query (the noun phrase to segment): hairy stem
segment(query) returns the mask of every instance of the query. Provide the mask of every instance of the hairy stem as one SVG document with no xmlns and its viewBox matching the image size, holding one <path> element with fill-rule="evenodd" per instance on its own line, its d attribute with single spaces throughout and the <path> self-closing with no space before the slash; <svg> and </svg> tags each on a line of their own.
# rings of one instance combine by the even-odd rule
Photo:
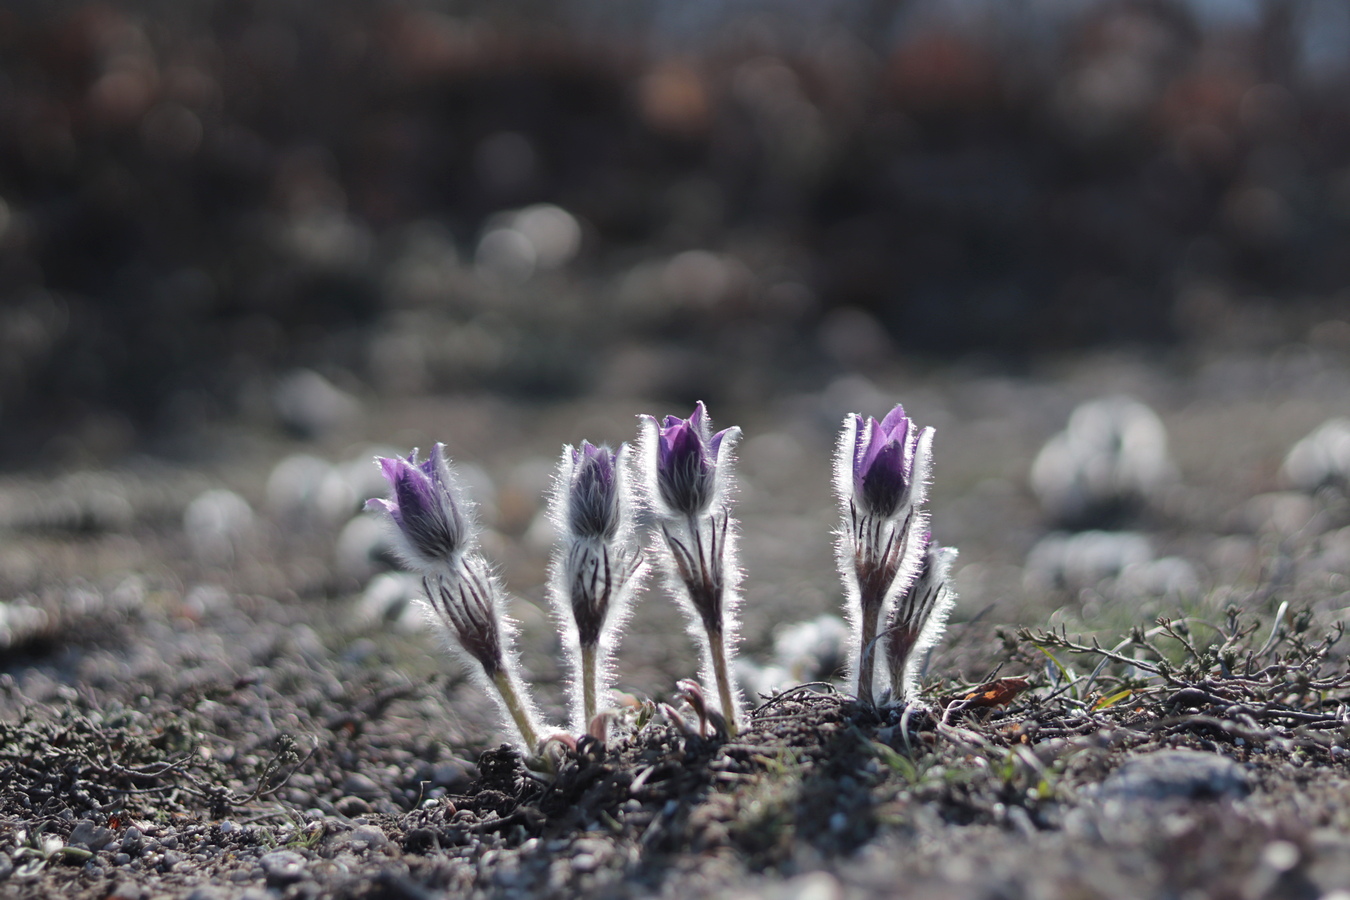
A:
<svg viewBox="0 0 1350 900">
<path fill-rule="evenodd" d="M 598 713 L 597 704 L 597 647 L 593 645 L 582 645 L 580 654 L 581 664 L 581 674 L 583 698 L 583 721 L 580 726 L 587 729 Z"/>
<path fill-rule="evenodd" d="M 720 630 L 709 629 L 708 634 L 713 668 L 722 712 L 725 717 L 728 737 L 734 739 L 738 732 L 737 714 L 727 669 L 724 638 Z"/>
<path fill-rule="evenodd" d="M 514 678 L 504 670 L 500 670 L 493 675 L 494 683 L 530 754 L 538 752 L 539 738 L 524 704 Z"/>
<path fill-rule="evenodd" d="M 856 694 L 858 701 L 870 706 L 875 704 L 873 691 L 875 660 L 875 648 L 881 605 L 864 603 L 862 607 L 861 645 L 859 653 Z"/>
</svg>

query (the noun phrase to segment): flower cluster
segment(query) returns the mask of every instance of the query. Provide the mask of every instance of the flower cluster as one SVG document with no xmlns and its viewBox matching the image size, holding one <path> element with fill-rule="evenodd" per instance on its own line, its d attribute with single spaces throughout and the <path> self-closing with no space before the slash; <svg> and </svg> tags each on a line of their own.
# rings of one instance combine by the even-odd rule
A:
<svg viewBox="0 0 1350 900">
<path fill-rule="evenodd" d="M 658 561 L 668 590 L 683 609 L 702 660 L 701 682 L 681 681 L 679 695 L 695 708 L 702 732 L 735 736 L 742 720 L 742 698 L 730 674 L 737 641 L 740 572 L 735 552 L 739 526 L 732 514 L 734 450 L 741 432 L 734 427 L 715 432 L 702 401 L 689 418 L 643 416 L 636 451 L 622 443 L 617 450 L 587 442 L 562 448 L 549 510 L 558 536 L 550 570 L 548 594 L 570 663 L 571 733 L 607 740 L 615 649 L 651 559 Z M 898 405 L 881 421 L 852 414 L 846 418 L 836 457 L 835 483 L 843 515 L 836 549 L 853 633 L 850 668 L 860 702 L 874 704 L 879 654 L 884 652 L 893 700 L 913 700 L 922 656 L 936 642 L 953 598 L 947 583 L 954 552 L 931 541 L 923 508 L 932 458 L 932 428 L 918 429 Z M 546 735 L 519 669 L 504 588 L 479 548 L 475 512 L 439 443 L 428 458 L 378 458 L 391 489 L 391 500 L 372 500 L 367 506 L 384 515 L 402 561 L 421 576 L 427 604 L 450 639 L 451 647 L 500 706 L 505 722 L 528 752 L 538 752 Z"/>
</svg>

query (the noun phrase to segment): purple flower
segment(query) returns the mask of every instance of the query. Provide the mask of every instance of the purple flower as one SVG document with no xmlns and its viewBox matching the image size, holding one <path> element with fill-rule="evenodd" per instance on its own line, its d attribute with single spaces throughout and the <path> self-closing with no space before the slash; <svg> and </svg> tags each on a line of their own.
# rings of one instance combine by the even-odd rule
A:
<svg viewBox="0 0 1350 900">
<path fill-rule="evenodd" d="M 729 428 L 712 435 L 705 406 L 700 400 L 689 420 L 668 415 L 658 429 L 656 481 L 660 498 L 672 511 L 695 517 L 708 509 L 716 491 L 720 449 L 725 437 L 730 433 L 739 434 L 739 429 Z"/>
<path fill-rule="evenodd" d="M 730 503 L 734 445 L 741 431 L 734 427 L 713 434 L 704 403 L 700 401 L 689 419 L 667 416 L 663 422 L 644 415 L 641 449 L 644 486 L 659 539 L 653 548 L 664 563 L 668 584 L 690 619 L 690 631 L 701 645 L 704 685 L 716 683 L 719 706 L 731 736 L 737 732 L 739 696 L 731 681 L 729 670 L 737 638 L 740 572 L 735 559 L 736 527 Z"/>
<path fill-rule="evenodd" d="M 918 428 L 897 404 L 881 421 L 855 414 L 845 417 L 835 459 L 835 486 L 843 515 L 836 550 L 840 573 L 845 583 L 853 638 L 850 668 L 859 699 L 867 705 L 873 703 L 873 685 L 880 630 L 886 616 L 917 571 L 927 516 L 922 509 L 931 468 L 933 428 Z"/>
<path fill-rule="evenodd" d="M 613 540 L 619 528 L 619 496 L 615 467 L 615 454 L 606 446 L 597 447 L 584 440 L 580 449 L 571 449 L 572 467 L 568 489 L 567 514 L 567 526 L 577 537 L 590 537 Z"/>
<path fill-rule="evenodd" d="M 394 525 L 402 556 L 409 565 L 421 571 L 438 570 L 449 564 L 471 539 L 466 503 L 461 499 L 445 456 L 443 444 L 436 443 L 429 459 L 418 463 L 416 450 L 407 458 L 378 458 L 379 464 L 393 491 L 393 501 L 377 499 L 368 501 L 367 509 L 383 511 Z"/>
<path fill-rule="evenodd" d="M 899 514 L 913 499 L 917 488 L 921 492 L 927 476 L 931 451 L 932 428 L 918 429 L 905 414 L 902 405 L 896 405 L 881 422 L 854 414 L 854 440 L 852 472 L 854 501 L 862 513 L 885 519 Z"/>
<path fill-rule="evenodd" d="M 631 599 L 645 572 L 636 536 L 629 446 L 622 443 L 616 451 L 583 442 L 579 448 L 564 446 L 551 503 L 551 515 L 560 532 L 550 571 L 549 595 L 558 620 L 573 673 L 571 689 L 573 727 L 580 735 L 597 728 L 603 734 L 607 728 L 603 719 L 597 721 L 613 683 L 612 656 L 628 615 Z"/>
<path fill-rule="evenodd" d="M 450 469 L 443 444 L 435 444 L 429 459 L 419 462 L 416 449 L 408 458 L 377 458 L 392 491 L 393 500 L 371 499 L 366 508 L 383 513 L 390 523 L 398 551 L 408 565 L 422 574 L 428 605 L 449 636 L 451 649 L 465 662 L 471 674 L 498 703 L 508 727 L 514 727 L 526 752 L 536 752 L 539 742 L 538 716 L 521 675 L 513 644 L 514 630 L 504 611 L 504 591 L 486 559 L 477 551 L 470 505 Z"/>
</svg>

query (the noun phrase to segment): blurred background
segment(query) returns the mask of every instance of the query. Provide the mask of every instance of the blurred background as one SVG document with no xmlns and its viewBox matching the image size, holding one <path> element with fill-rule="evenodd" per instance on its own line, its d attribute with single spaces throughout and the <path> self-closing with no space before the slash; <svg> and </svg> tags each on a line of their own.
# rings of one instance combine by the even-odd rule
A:
<svg viewBox="0 0 1350 900">
<path fill-rule="evenodd" d="M 1292 322 L 1297 337 L 1345 305 L 1350 265 L 1350 11 L 1340 0 L 985 0 L 481 3 L 465 2 L 8 2 L 0 7 L 0 446 L 8 463 L 114 455 L 186 435 L 205 422 L 278 416 L 277 388 L 303 369 L 342 391 L 372 398 L 483 390 L 534 400 L 595 395 L 746 401 L 897 359 L 1021 366 L 1045 353 L 1105 344 L 1157 345 Z"/>
<path fill-rule="evenodd" d="M 1061 606 L 1100 613 L 1108 579 L 1134 566 L 1128 592 L 1213 599 L 1217 585 L 1264 583 L 1270 550 L 1320 515 L 1318 589 L 1350 559 L 1350 521 L 1315 492 L 1350 475 L 1350 449 L 1303 483 L 1279 472 L 1290 445 L 1345 406 L 1350 373 L 1350 6 L 1342 0 L 802 0 L 492 2 L 165 0 L 0 2 L 0 520 L 0 589 L 40 606 L 45 583 L 78 575 L 114 597 L 116 574 L 168 555 L 200 568 L 165 577 L 189 616 L 201 616 L 200 580 L 280 597 L 364 597 L 373 619 L 397 619 L 408 587 L 376 577 L 389 565 L 359 501 L 382 490 L 370 457 L 445 441 L 477 487 L 492 547 L 525 607 L 527 638 L 548 644 L 540 588 L 550 540 L 539 499 L 562 441 L 629 439 L 637 412 L 685 414 L 703 398 L 720 425 L 744 425 L 747 631 L 752 648 L 767 649 L 773 623 L 836 608 L 827 459 L 841 416 L 853 410 L 880 416 L 897 400 L 939 431 L 934 531 L 962 547 L 960 620 L 1017 621 Z M 1110 427 L 1163 434 L 1136 485 L 1090 509 L 1056 506 L 1055 486 L 1027 484 L 1037 450 L 1084 400 L 1128 394 L 1154 407 L 1157 427 L 1117 402 Z M 634 682 L 650 690 L 687 665 L 688 647 L 652 651 L 680 622 L 669 610 L 635 622 Z M 1076 528 L 1130 528 L 1116 543 L 1064 546 Z"/>
</svg>

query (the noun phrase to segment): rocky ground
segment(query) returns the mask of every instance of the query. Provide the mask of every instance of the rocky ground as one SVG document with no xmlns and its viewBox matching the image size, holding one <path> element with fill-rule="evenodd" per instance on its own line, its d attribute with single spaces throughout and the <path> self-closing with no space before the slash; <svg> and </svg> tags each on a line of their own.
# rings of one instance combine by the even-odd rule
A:
<svg viewBox="0 0 1350 900">
<path fill-rule="evenodd" d="M 379 405 L 308 444 L 260 430 L 201 435 L 218 453 L 193 467 L 140 457 L 94 473 L 11 473 L 0 485 L 0 897 L 148 898 L 528 896 L 997 897 L 1319 897 L 1350 890 L 1345 707 L 1350 681 L 1339 636 L 1350 556 L 1350 505 L 1337 487 L 1295 491 L 1280 466 L 1291 445 L 1343 409 L 1350 359 L 1338 344 L 1312 341 L 1267 348 L 1218 347 L 1167 356 L 1089 355 L 1010 376 L 973 367 L 884 371 L 713 415 L 745 429 L 740 500 L 746 585 L 743 677 L 764 692 L 745 732 L 729 743 L 676 730 L 653 710 L 696 665 L 677 612 L 657 588 L 641 599 L 620 658 L 623 711 L 610 747 L 589 744 L 528 765 L 502 745 L 491 705 L 407 611 L 407 594 L 357 510 L 376 450 L 445 442 L 477 488 L 489 550 L 515 594 L 524 662 L 553 721 L 563 718 L 560 662 L 541 591 L 550 540 L 538 497 L 562 441 L 626 439 L 637 412 L 687 412 L 635 401 L 588 401 L 541 407 L 471 396 Z M 862 709 L 830 683 L 790 688 L 811 666 L 782 657 L 782 626 L 838 611 L 830 543 L 829 449 L 837 421 L 850 409 L 880 413 L 896 399 L 938 432 L 932 527 L 940 540 L 959 547 L 957 613 L 926 674 L 929 709 L 908 715 Z M 1034 455 L 1081 401 L 1122 392 L 1151 404 L 1167 428 L 1172 472 L 1143 504 L 1090 532 L 1059 530 L 1026 486 Z"/>
</svg>

